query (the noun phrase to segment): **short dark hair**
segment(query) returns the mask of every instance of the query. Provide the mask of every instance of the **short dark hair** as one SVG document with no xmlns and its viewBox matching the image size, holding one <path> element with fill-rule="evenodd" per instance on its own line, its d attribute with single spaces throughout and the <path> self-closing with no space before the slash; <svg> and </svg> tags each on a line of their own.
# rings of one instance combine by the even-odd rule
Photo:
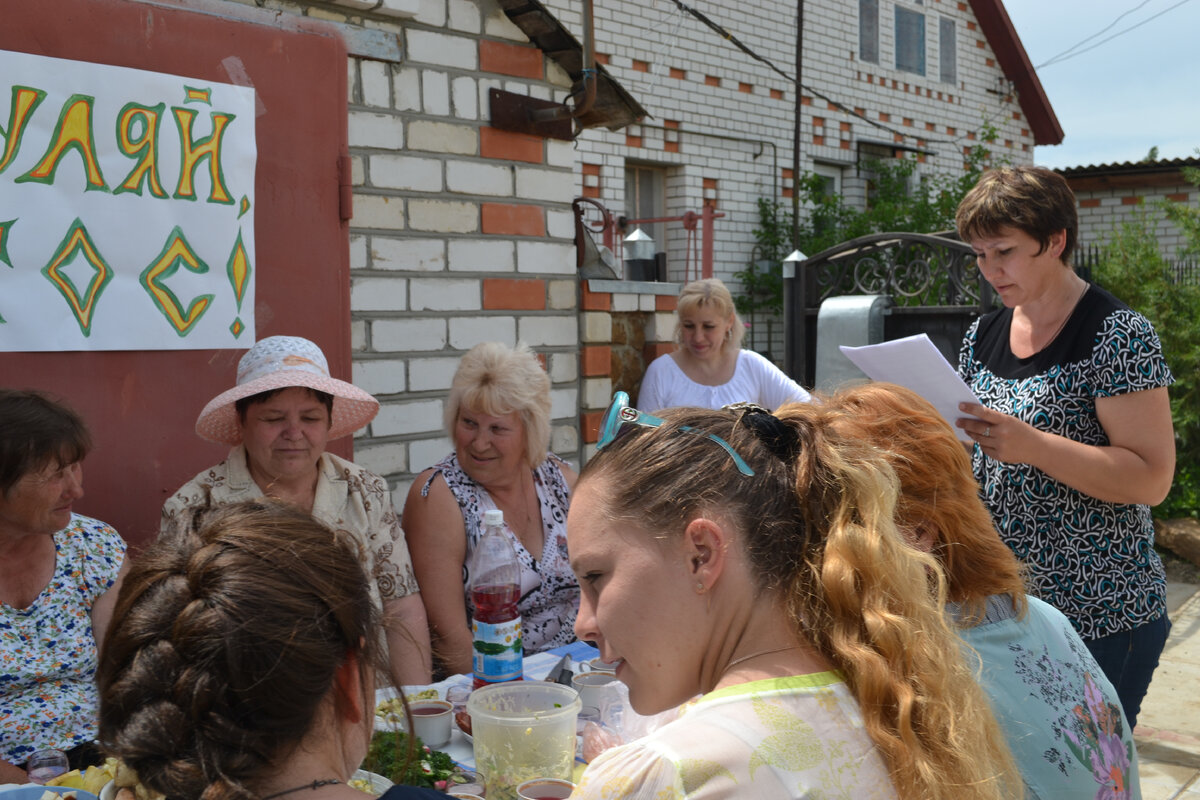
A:
<svg viewBox="0 0 1200 800">
<path fill-rule="evenodd" d="M 252 405 L 265 402 L 286 389 L 291 388 L 306 388 L 309 394 L 325 406 L 331 421 L 334 396 L 328 393 L 307 387 L 282 387 L 275 389 L 267 390 L 235 401 L 235 410 L 240 422 L 244 423 L 247 410 Z"/>
<path fill-rule="evenodd" d="M 41 392 L 29 390 L 0 389 L 0 492 L 6 493 L 26 475 L 44 468 L 49 463 L 56 460 L 60 467 L 83 460 L 92 447 L 91 435 L 81 417 L 66 405 Z"/>
<path fill-rule="evenodd" d="M 1015 228 L 1039 242 L 1039 256 L 1050 245 L 1050 236 L 1065 229 L 1066 237 L 1060 261 L 1069 266 L 1078 241 L 1079 226 L 1075 195 L 1062 175 L 1043 167 L 1020 166 L 991 169 L 985 172 L 960 203 L 956 213 L 956 226 L 960 237 L 966 242 L 982 237 L 995 236 L 1004 228 Z"/>
</svg>

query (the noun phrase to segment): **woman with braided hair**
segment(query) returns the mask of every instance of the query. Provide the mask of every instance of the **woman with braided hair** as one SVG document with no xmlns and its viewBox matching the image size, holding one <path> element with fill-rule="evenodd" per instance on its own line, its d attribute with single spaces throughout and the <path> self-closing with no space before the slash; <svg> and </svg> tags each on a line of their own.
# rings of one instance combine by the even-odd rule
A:
<svg viewBox="0 0 1200 800">
<path fill-rule="evenodd" d="M 826 427 L 819 407 L 806 403 L 787 404 L 773 414 L 757 406 L 671 409 L 660 419 L 630 408 L 620 392 L 602 425 L 598 451 L 580 475 L 568 518 L 569 553 L 583 592 L 575 629 L 580 639 L 593 640 L 629 689 L 630 703 L 639 714 L 653 714 L 681 705 L 678 718 L 640 739 L 601 754 L 586 768 L 576 798 L 786 798 L 833 797 L 914 800 L 991 800 L 1022 797 L 1024 788 L 1001 732 L 938 601 L 946 592 L 933 559 L 906 544 L 893 523 L 897 490 L 894 473 L 870 445 Z"/>
<path fill-rule="evenodd" d="M 278 501 L 260 500 L 225 505 L 206 513 L 169 542 L 158 542 L 137 559 L 120 593 L 97 675 L 100 698 L 100 740 L 103 747 L 135 770 L 146 787 L 171 799 L 188 800 L 364 800 L 367 796 L 346 783 L 365 755 L 372 734 L 375 665 L 382 665 L 378 615 L 356 545 L 347 533 L 328 529 L 303 511 Z M 443 796 L 426 788 L 396 787 L 384 795 L 390 800 L 416 800 Z"/>
</svg>

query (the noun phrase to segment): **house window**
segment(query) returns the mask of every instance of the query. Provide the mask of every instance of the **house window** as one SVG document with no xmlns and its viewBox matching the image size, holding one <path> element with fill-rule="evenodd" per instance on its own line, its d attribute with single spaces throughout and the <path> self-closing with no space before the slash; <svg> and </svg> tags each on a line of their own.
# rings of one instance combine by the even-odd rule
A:
<svg viewBox="0 0 1200 800">
<path fill-rule="evenodd" d="M 859 0 L 860 41 L 859 48 L 859 57 L 861 61 L 879 64 L 879 7 L 878 0 Z"/>
<path fill-rule="evenodd" d="M 941 17 L 939 21 L 939 77 L 941 82 L 952 84 L 957 83 L 956 66 L 956 25 L 953 19 L 946 17 Z"/>
<path fill-rule="evenodd" d="M 895 56 L 897 69 L 925 76 L 925 15 L 897 5 L 895 9 Z"/>
<path fill-rule="evenodd" d="M 841 194 L 842 186 L 842 167 L 816 162 L 813 166 L 813 173 L 820 182 L 820 194 L 827 197 Z"/>
<path fill-rule="evenodd" d="M 666 172 L 664 168 L 641 164 L 627 164 L 625 172 L 625 201 L 626 217 L 631 220 L 657 218 L 666 216 L 665 198 Z M 667 253 L 667 227 L 665 223 L 656 223 L 642 224 L 638 223 L 639 227 L 654 240 L 658 253 Z M 631 225 L 624 235 L 632 234 L 634 225 Z"/>
</svg>

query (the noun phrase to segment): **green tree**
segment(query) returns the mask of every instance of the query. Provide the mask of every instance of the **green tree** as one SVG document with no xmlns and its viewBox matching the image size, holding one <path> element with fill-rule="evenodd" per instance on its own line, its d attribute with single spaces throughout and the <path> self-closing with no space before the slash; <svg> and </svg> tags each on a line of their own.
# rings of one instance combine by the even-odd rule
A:
<svg viewBox="0 0 1200 800">
<path fill-rule="evenodd" d="M 994 161 L 989 146 L 996 140 L 996 128 L 985 124 L 977 137 L 979 142 L 965 154 L 964 171 L 957 175 L 937 173 L 916 178 L 919 161 L 914 157 L 864 161 L 858 165 L 861 172 L 872 175 L 868 205 L 865 209 L 850 207 L 841 196 L 827 193 L 824 177 L 808 172 L 799 176 L 794 186 L 808 215 L 797 224 L 784 204 L 761 198 L 758 202 L 759 226 L 754 232 L 756 243 L 746 268 L 734 274 L 742 286 L 742 294 L 734 299 L 741 314 L 752 319 L 757 312 L 775 316 L 782 312 L 781 259 L 795 248 L 811 256 L 845 241 L 871 233 L 890 232 L 932 233 L 953 229 L 956 206 Z"/>
<path fill-rule="evenodd" d="M 1176 438 L 1176 477 L 1171 491 L 1164 503 L 1156 508 L 1156 514 L 1167 517 L 1196 516 L 1200 503 L 1200 286 L 1176 283 L 1169 265 L 1162 257 L 1154 230 L 1159 217 L 1157 212 L 1146 210 L 1116 227 L 1102 251 L 1094 276 L 1099 283 L 1132 308 L 1143 314 L 1153 325 L 1161 341 L 1164 355 L 1176 379 L 1169 391 Z M 1200 231 L 1194 231 L 1189 237 L 1191 247 L 1200 246 Z"/>
</svg>

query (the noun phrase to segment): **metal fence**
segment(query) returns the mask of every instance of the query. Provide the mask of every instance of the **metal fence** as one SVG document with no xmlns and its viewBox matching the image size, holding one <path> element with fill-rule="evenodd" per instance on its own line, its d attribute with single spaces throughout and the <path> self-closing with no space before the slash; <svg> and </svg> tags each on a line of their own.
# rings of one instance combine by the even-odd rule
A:
<svg viewBox="0 0 1200 800">
<path fill-rule="evenodd" d="M 1181 285 L 1200 285 L 1200 261 L 1193 259 L 1165 259 L 1166 264 L 1174 282 Z M 1094 271 L 1101 261 L 1102 246 L 1093 244 L 1079 246 L 1075 261 L 1077 272 L 1088 280 L 1092 279 Z"/>
</svg>

